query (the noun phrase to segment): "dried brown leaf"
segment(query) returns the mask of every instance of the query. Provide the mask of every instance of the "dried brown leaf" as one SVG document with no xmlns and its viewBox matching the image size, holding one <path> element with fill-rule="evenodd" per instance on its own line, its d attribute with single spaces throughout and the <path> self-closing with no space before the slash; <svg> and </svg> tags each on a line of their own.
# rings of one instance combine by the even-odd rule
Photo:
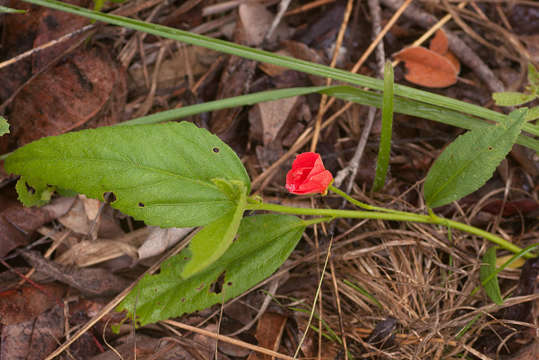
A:
<svg viewBox="0 0 539 360">
<path fill-rule="evenodd" d="M 456 69 L 449 59 L 435 52 L 422 47 L 411 47 L 403 50 L 394 55 L 396 59 L 404 61 L 407 72 L 405 75 L 406 80 L 418 85 L 434 88 L 441 88 L 450 86 L 456 83 L 458 74 Z"/>
<path fill-rule="evenodd" d="M 0 293 L 0 322 L 5 325 L 12 325 L 28 321 L 38 316 L 49 309 L 56 304 L 61 301 L 66 289 L 63 285 L 51 283 L 53 284 L 39 284 L 38 287 L 32 284 L 21 287 L 23 288 L 7 290 Z"/>
</svg>

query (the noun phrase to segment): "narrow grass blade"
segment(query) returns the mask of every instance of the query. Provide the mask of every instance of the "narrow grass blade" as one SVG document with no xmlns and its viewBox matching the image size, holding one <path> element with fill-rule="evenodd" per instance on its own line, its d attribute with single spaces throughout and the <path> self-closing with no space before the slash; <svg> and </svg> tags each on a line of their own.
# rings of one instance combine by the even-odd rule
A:
<svg viewBox="0 0 539 360">
<path fill-rule="evenodd" d="M 491 300 L 498 305 L 502 305 L 503 301 L 500 290 L 497 276 L 494 274 L 496 270 L 496 254 L 497 246 L 493 246 L 487 250 L 482 260 L 482 264 L 480 270 L 480 277 L 481 281 L 486 293 Z M 487 281 L 487 277 L 489 280 Z"/>
<path fill-rule="evenodd" d="M 512 256 L 505 262 L 489 274 L 483 279 L 481 279 L 481 285 L 486 286 L 484 285 L 496 278 L 499 273 L 505 269 L 508 268 L 518 260 L 521 259 L 525 259 L 527 254 L 532 253 L 533 249 L 539 248 L 539 243 L 536 243 L 525 248 L 520 251 Z M 475 294 L 480 290 L 480 285 L 471 292 L 471 296 Z M 496 259 L 499 260 L 499 258 Z"/>
<path fill-rule="evenodd" d="M 200 113 L 238 106 L 251 105 L 260 102 L 277 100 L 288 97 L 318 93 L 336 97 L 346 101 L 350 101 L 365 105 L 381 108 L 383 102 L 381 94 L 375 92 L 358 89 L 350 86 L 321 86 L 317 87 L 301 87 L 266 91 L 203 103 L 165 111 L 131 120 L 116 126 L 129 125 L 150 124 L 174 120 Z M 419 103 L 409 99 L 394 97 L 394 111 L 403 114 L 420 117 L 469 130 L 493 126 L 481 120 L 455 111 L 424 103 Z M 529 137 L 521 135 L 516 142 L 539 152 L 539 141 Z"/>
<path fill-rule="evenodd" d="M 382 189 L 385 183 L 389 164 L 391 146 L 393 115 L 393 103 L 394 93 L 393 89 L 394 81 L 394 76 L 392 64 L 389 60 L 385 65 L 384 74 L 384 87 L 382 113 L 382 125 L 380 141 L 375 177 L 372 191 L 378 191 Z"/>
</svg>

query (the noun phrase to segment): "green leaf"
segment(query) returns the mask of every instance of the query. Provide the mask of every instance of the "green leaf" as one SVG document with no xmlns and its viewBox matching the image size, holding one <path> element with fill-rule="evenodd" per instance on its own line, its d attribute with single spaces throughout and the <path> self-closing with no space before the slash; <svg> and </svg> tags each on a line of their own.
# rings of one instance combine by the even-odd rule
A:
<svg viewBox="0 0 539 360">
<path fill-rule="evenodd" d="M 1 136 L 5 134 L 9 133 L 9 124 L 5 118 L 1 116 L 0 117 L 0 136 Z"/>
<path fill-rule="evenodd" d="M 497 247 L 495 246 L 488 249 L 483 257 L 482 262 L 480 269 L 480 277 L 481 281 L 486 293 L 491 300 L 495 303 L 499 305 L 503 305 L 503 300 L 501 294 L 498 282 L 497 276 L 490 276 L 496 272 L 496 253 Z M 488 281 L 483 281 L 489 279 Z"/>
<path fill-rule="evenodd" d="M 530 108 L 526 117 L 526 121 L 528 122 L 533 121 L 537 119 L 539 119 L 539 106 L 535 106 L 531 108 Z M 539 151 L 538 149 L 537 151 Z"/>
<path fill-rule="evenodd" d="M 382 113 L 382 125 L 379 149 L 375 177 L 373 185 L 373 191 L 378 191 L 383 188 L 386 178 L 389 165 L 392 133 L 393 113 L 393 91 L 394 79 L 393 66 L 389 60 L 385 65 L 384 74 L 384 87 Z"/>
<path fill-rule="evenodd" d="M 163 263 L 160 274 L 144 277 L 118 307 L 118 311 L 127 311 L 131 317 L 135 308 L 138 322 L 143 325 L 203 309 L 239 295 L 271 275 L 288 257 L 298 242 L 305 228 L 304 222 L 296 216 L 270 214 L 247 217 L 242 220 L 237 238 L 225 253 L 209 267 L 187 279 L 181 279 L 180 275 L 191 253 L 185 250 Z"/>
<path fill-rule="evenodd" d="M 19 9 L 15 9 L 3 6 L 0 6 L 0 13 L 5 13 L 18 14 L 22 14 L 26 13 L 26 10 Z"/>
<path fill-rule="evenodd" d="M 142 125 L 119 127 L 105 127 L 40 139 L 17 150 L 6 159 L 5 167 L 8 172 L 23 175 L 29 185 L 46 183 L 64 189 L 73 190 L 93 198 L 104 200 L 103 194 L 110 192 L 114 193 L 112 206 L 148 224 L 164 227 L 183 227 L 206 225 L 235 209 L 238 203 L 213 182 L 217 179 L 243 182 L 245 193 L 250 191 L 250 181 L 245 169 L 236 154 L 216 136 L 187 122 L 152 125 Z"/>
<path fill-rule="evenodd" d="M 42 181 L 35 182 L 31 185 L 27 182 L 24 176 L 19 179 L 16 185 L 16 190 L 18 194 L 18 199 L 22 202 L 24 206 L 30 207 L 33 206 L 41 206 L 46 204 L 50 201 L 51 197 L 54 192 L 55 188 L 46 184 L 46 182 Z"/>
<path fill-rule="evenodd" d="M 531 62 L 528 65 L 528 81 L 531 86 L 535 88 L 539 87 L 539 73 Z"/>
<path fill-rule="evenodd" d="M 536 94 L 526 94 L 518 92 L 496 92 L 492 96 L 498 106 L 516 106 L 524 104 L 533 100 L 536 98 Z"/>
<path fill-rule="evenodd" d="M 235 237 L 246 205 L 246 196 L 243 184 L 239 188 L 240 198 L 236 209 L 223 216 L 217 220 L 207 225 L 194 236 L 189 245 L 188 250 L 190 253 L 190 260 L 184 267 L 180 275 L 184 280 L 190 277 L 204 269 L 222 256 L 224 252 L 228 249 Z"/>
<path fill-rule="evenodd" d="M 444 205 L 461 198 L 480 188 L 492 175 L 495 169 L 511 149 L 525 121 L 527 108 L 514 110 L 507 118 L 507 124 L 493 126 L 481 129 L 476 129 L 460 136 L 447 147 L 433 164 L 426 178 L 424 186 L 424 195 L 428 206 L 433 208 Z"/>
</svg>

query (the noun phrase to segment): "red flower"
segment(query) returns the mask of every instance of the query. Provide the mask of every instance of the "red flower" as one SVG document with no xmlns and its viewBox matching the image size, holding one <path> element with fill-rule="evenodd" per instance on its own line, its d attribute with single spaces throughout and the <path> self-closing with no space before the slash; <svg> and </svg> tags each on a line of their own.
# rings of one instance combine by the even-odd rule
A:
<svg viewBox="0 0 539 360">
<path fill-rule="evenodd" d="M 325 194 L 329 186 L 333 181 L 333 176 L 324 166 L 321 158 L 319 154 L 311 152 L 308 152 L 297 155 L 292 165 L 292 169 L 287 173 L 286 180 L 286 189 L 294 194 L 312 194 L 316 193 Z"/>
</svg>

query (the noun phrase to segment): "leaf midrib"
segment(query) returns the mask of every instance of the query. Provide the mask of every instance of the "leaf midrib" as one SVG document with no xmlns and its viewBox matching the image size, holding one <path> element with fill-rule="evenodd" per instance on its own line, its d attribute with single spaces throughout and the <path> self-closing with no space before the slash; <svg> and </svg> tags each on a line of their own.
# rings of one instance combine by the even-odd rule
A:
<svg viewBox="0 0 539 360">
<path fill-rule="evenodd" d="M 33 157 L 29 160 L 25 160 L 29 157 L 19 157 L 15 159 L 11 159 L 12 163 L 21 162 L 31 163 L 32 162 L 42 162 L 47 161 L 52 162 L 65 162 L 69 161 L 80 162 L 114 162 L 123 164 L 125 167 L 143 171 L 152 172 L 168 176 L 177 178 L 181 180 L 187 181 L 211 188 L 220 191 L 217 186 L 215 186 L 209 179 L 207 182 L 188 177 L 159 168 L 152 167 L 145 165 L 135 165 L 127 161 L 116 159 L 88 158 L 83 158 L 71 157 L 67 160 L 58 160 L 57 158 L 41 157 L 37 158 Z M 239 180 L 243 182 L 241 179 L 233 179 L 235 180 Z"/>
</svg>

